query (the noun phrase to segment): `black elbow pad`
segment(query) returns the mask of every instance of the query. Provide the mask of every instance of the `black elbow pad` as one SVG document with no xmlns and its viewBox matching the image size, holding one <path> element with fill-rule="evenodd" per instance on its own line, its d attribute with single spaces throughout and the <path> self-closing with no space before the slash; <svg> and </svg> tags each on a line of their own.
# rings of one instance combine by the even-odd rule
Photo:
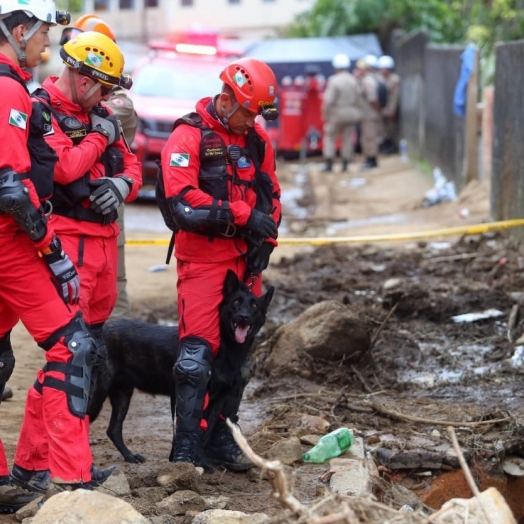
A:
<svg viewBox="0 0 524 524">
<path fill-rule="evenodd" d="M 172 211 L 172 215 L 174 220 L 180 229 L 184 231 L 211 230 L 217 228 L 226 227 L 233 223 L 233 215 L 226 202 L 222 206 L 218 206 L 217 201 L 213 201 L 213 205 L 193 208 L 186 202 L 182 201 L 173 202 Z"/>
<path fill-rule="evenodd" d="M 47 220 L 41 209 L 35 208 L 30 198 L 28 188 L 21 182 L 28 175 L 17 173 L 11 169 L 5 169 L 0 172 L 0 211 L 10 214 L 21 228 L 26 232 L 33 241 L 39 241 L 45 236 L 47 229 Z"/>
</svg>

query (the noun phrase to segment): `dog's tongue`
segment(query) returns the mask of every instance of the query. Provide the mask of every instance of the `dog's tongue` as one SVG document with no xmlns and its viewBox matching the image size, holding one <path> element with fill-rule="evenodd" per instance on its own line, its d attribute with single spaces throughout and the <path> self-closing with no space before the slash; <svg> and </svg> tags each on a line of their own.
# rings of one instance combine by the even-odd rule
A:
<svg viewBox="0 0 524 524">
<path fill-rule="evenodd" d="M 249 329 L 249 326 L 245 325 L 247 326 L 237 326 L 235 329 L 235 338 L 238 343 L 244 343 L 245 340 Z"/>
</svg>

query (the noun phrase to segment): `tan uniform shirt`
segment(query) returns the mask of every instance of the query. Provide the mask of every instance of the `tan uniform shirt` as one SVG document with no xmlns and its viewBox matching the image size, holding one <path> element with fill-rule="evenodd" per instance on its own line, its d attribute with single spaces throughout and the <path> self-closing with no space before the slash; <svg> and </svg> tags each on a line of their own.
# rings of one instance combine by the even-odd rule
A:
<svg viewBox="0 0 524 524">
<path fill-rule="evenodd" d="M 124 89 L 116 89 L 111 95 L 107 103 L 107 104 L 114 112 L 120 120 L 126 141 L 130 147 L 134 138 L 138 123 L 138 118 L 132 102 Z"/>
<path fill-rule="evenodd" d="M 378 80 L 375 74 L 371 72 L 367 72 L 361 79 L 361 85 L 365 100 L 363 112 L 363 120 L 380 120 L 380 113 L 375 106 L 378 104 Z"/>
<path fill-rule="evenodd" d="M 396 116 L 398 108 L 400 93 L 400 76 L 396 73 L 393 72 L 388 75 L 383 77 L 387 87 L 388 95 L 387 102 L 386 106 L 382 109 L 382 113 L 384 116 L 392 118 Z"/>
<path fill-rule="evenodd" d="M 361 120 L 363 103 L 361 90 L 355 77 L 348 71 L 340 71 L 329 77 L 323 97 L 322 106 L 322 114 L 324 122 L 331 122 L 337 124 L 356 124 Z"/>
</svg>

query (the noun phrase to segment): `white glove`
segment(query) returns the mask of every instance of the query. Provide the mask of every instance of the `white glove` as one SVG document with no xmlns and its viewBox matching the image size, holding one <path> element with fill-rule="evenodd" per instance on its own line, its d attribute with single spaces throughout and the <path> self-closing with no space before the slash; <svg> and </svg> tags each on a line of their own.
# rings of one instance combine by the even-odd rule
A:
<svg viewBox="0 0 524 524">
<path fill-rule="evenodd" d="M 89 185 L 97 188 L 90 196 L 91 206 L 93 210 L 104 215 L 116 210 L 129 194 L 130 190 L 131 179 L 119 177 L 110 178 L 108 177 L 103 177 L 98 179 L 90 181 Z"/>
<path fill-rule="evenodd" d="M 121 132 L 120 130 L 121 126 L 120 122 L 116 115 L 110 115 L 105 118 L 101 117 L 92 111 L 90 114 L 90 119 L 93 132 L 97 132 L 101 134 L 106 137 L 108 141 L 108 145 L 111 145 L 115 141 L 119 140 Z"/>
</svg>

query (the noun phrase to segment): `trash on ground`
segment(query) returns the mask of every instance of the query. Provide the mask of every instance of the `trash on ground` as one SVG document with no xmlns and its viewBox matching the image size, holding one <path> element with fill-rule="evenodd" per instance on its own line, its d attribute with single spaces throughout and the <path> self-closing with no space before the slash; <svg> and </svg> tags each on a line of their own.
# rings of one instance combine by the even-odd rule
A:
<svg viewBox="0 0 524 524">
<path fill-rule="evenodd" d="M 168 266 L 164 264 L 160 265 L 154 265 L 148 268 L 148 271 L 151 272 L 159 272 L 166 271 L 168 270 Z"/>
<path fill-rule="evenodd" d="M 424 194 L 424 198 L 423 207 L 429 207 L 444 202 L 457 200 L 455 199 L 457 198 L 454 181 L 447 181 L 440 168 L 437 167 L 433 170 L 434 186 Z"/>
<path fill-rule="evenodd" d="M 470 313 L 454 316 L 452 318 L 455 323 L 465 323 L 474 322 L 479 320 L 483 320 L 491 318 L 496 318 L 504 316 L 504 312 L 496 309 L 488 309 L 480 312 Z"/>
</svg>

